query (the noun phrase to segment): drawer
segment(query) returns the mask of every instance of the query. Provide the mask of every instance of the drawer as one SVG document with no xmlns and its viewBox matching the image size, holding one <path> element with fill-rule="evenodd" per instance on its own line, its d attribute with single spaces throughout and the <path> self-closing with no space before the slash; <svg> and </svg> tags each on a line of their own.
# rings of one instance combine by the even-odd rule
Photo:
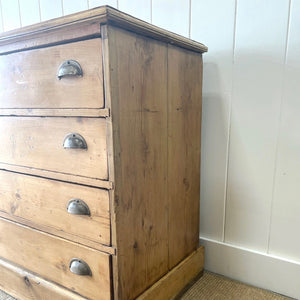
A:
<svg viewBox="0 0 300 300">
<path fill-rule="evenodd" d="M 103 118 L 86 118 L 40 117 L 0 117 L 1 138 L 0 147 L 0 162 L 42 169 L 70 174 L 107 180 L 106 128 L 106 120 Z M 85 140 L 87 145 L 87 149 L 76 149 L 64 148 L 63 144 L 66 136 L 71 133 L 76 133 L 81 135 Z"/>
<path fill-rule="evenodd" d="M 110 245 L 110 224 L 109 201 L 108 191 L 95 188 L 86 187 L 74 184 L 65 183 L 56 181 L 4 171 L 0 171 L 0 180 L 1 184 L 0 195 L 0 211 L 4 212 L 10 215 L 22 218 L 33 223 L 32 226 L 39 225 L 45 226 L 59 231 L 60 234 L 64 232 L 100 243 Z M 87 205 L 87 211 L 83 210 Z"/>
<path fill-rule="evenodd" d="M 103 93 L 103 78 L 102 67 L 101 38 L 88 40 L 45 48 L 31 50 L 0 56 L 0 72 L 1 76 L 0 87 L 0 108 L 101 108 L 104 106 Z M 67 76 L 59 80 L 57 76 L 59 68 L 63 61 L 74 60 L 78 62 L 82 68 L 83 76 Z"/>
<path fill-rule="evenodd" d="M 110 284 L 110 256 L 102 252 L 73 243 L 17 224 L 0 218 L 0 229 L 1 235 L 0 252 L 0 256 L 44 277 L 82 295 L 91 299 L 103 300 L 111 299 Z M 91 271 L 91 276 L 78 275 L 70 271 L 69 266 L 74 257 L 88 264 Z"/>
</svg>

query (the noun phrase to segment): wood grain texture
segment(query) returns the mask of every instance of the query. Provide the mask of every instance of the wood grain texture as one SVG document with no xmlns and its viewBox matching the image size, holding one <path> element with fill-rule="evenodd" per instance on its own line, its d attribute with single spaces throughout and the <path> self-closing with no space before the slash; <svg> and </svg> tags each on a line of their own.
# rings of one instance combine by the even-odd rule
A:
<svg viewBox="0 0 300 300">
<path fill-rule="evenodd" d="M 111 113 L 113 147 L 108 151 L 113 151 L 114 156 L 109 158 L 109 165 L 114 165 L 110 179 L 116 184 L 111 192 L 112 200 L 112 244 L 117 250 L 117 256 L 113 258 L 114 281 L 115 295 L 120 299 L 133 299 L 176 265 L 185 257 L 197 249 L 199 236 L 200 147 L 202 66 L 202 59 L 200 54 L 150 39 L 108 25 L 102 28 L 104 63 L 104 77 L 105 89 L 108 96 Z"/>
<path fill-rule="evenodd" d="M 129 29 L 149 37 L 171 43 L 201 53 L 207 51 L 207 47 L 202 44 L 160 28 L 121 12 L 109 6 L 102 6 L 97 8 L 55 19 L 8 32 L 4 33 L 0 36 L 0 53 L 14 51 L 23 48 L 32 48 L 37 46 L 82 38 L 85 36 L 90 37 L 100 35 L 100 29 L 99 24 L 113 24 L 122 28 Z"/>
<path fill-rule="evenodd" d="M 147 290 L 147 291 L 137 298 L 137 300 L 159 300 L 174 299 L 174 297 L 200 273 L 203 271 L 204 265 L 204 247 L 202 246 L 195 251 L 191 254 L 178 265 L 169 272 L 162 278 Z"/>
<path fill-rule="evenodd" d="M 50 28 L 52 29 L 43 28 L 39 30 L 32 32 L 27 32 L 24 34 L 14 34 L 10 35 L 5 38 L 5 42 L 0 39 L 0 54 L 7 54 L 19 51 L 33 49 L 43 47 L 51 46 L 68 42 L 76 42 L 83 39 L 94 38 L 100 37 L 100 31 L 99 24 L 91 22 L 87 24 L 75 24 L 74 27 Z"/>
<path fill-rule="evenodd" d="M 60 284 L 86 297 L 91 298 L 105 300 L 110 299 L 110 276 L 109 255 L 103 253 L 71 242 L 34 230 L 0 218 L 1 243 L 0 244 L 0 256 L 33 272 L 40 274 L 40 276 Z M 73 257 L 81 259 L 88 264 L 92 272 L 92 276 L 79 276 L 69 271 L 69 262 Z"/>
<path fill-rule="evenodd" d="M 167 186 L 166 182 L 167 168 L 167 47 L 162 43 L 116 28 L 108 27 L 107 37 L 109 46 L 110 74 L 111 111 L 113 131 L 114 147 L 115 184 L 113 208 L 115 216 L 116 236 L 117 256 L 114 260 L 114 280 L 118 286 L 114 296 L 118 299 L 133 299 L 166 272 L 168 267 L 168 235 Z"/>
<path fill-rule="evenodd" d="M 0 147 L 0 162 L 5 163 L 30 167 L 94 178 L 103 179 L 107 179 L 106 129 L 105 119 L 99 118 L 55 118 L 21 117 L 17 118 L 13 117 L 0 117 L 0 127 L 2 131 Z M 86 139 L 88 150 L 76 149 L 64 149 L 63 144 L 65 136 L 70 133 L 79 133 Z"/>
<path fill-rule="evenodd" d="M 0 108 L 100 108 L 104 106 L 103 93 L 102 63 L 101 50 L 101 38 L 84 41 L 45 48 L 21 52 L 0 56 L 0 73 L 5 74 L 0 82 Z M 83 77 L 65 77 L 60 80 L 56 77 L 60 65 L 65 61 L 71 59 L 75 60 L 81 65 L 83 72 Z"/>
<path fill-rule="evenodd" d="M 168 190 L 169 212 L 169 268 L 171 268 L 197 248 L 199 240 L 200 171 L 201 118 L 202 73 L 202 58 L 199 54 L 169 45 L 168 48 Z"/>
<path fill-rule="evenodd" d="M 94 188 L 86 187 L 80 185 L 70 184 L 29 176 L 4 171 L 0 171 L 0 180 L 1 184 L 0 197 L 0 211 L 4 212 L 12 216 L 16 216 L 31 222 L 33 226 L 37 224 L 68 233 L 108 245 L 110 245 L 110 221 L 108 191 Z M 67 212 L 67 206 L 70 199 L 81 199 L 88 205 L 91 215 L 87 216 L 74 215 Z"/>
<path fill-rule="evenodd" d="M 0 259 L 0 288 L 5 291 L 9 294 L 18 299 L 31 300 L 51 300 L 55 299 L 64 300 L 82 300 L 86 299 L 70 291 L 31 273 L 21 268 L 2 259 Z"/>
<path fill-rule="evenodd" d="M 109 110 L 107 109 L 72 109 L 74 108 L 68 109 L 1 109 L 0 107 L 0 116 L 40 116 L 63 117 L 108 117 L 109 115 Z"/>
<path fill-rule="evenodd" d="M 82 237 L 78 235 L 75 235 L 69 232 L 58 230 L 54 227 L 50 227 L 45 225 L 34 223 L 30 220 L 25 219 L 21 217 L 19 217 L 15 215 L 8 215 L 6 212 L 0 211 L 0 217 L 4 218 L 11 221 L 30 227 L 35 229 L 67 240 L 73 242 L 77 243 L 84 246 L 89 247 L 93 249 L 98 250 L 105 253 L 105 254 L 116 255 L 116 250 L 115 248 L 108 245 L 102 244 L 98 242 L 85 238 L 87 237 Z"/>
<path fill-rule="evenodd" d="M 99 60 L 103 59 L 104 82 L 100 76 L 99 81 L 105 87 L 105 103 L 106 119 L 88 115 L 93 110 L 92 114 L 97 114 L 100 108 L 85 94 L 80 105 L 74 103 L 70 97 L 68 106 L 62 106 L 66 92 L 61 92 L 57 99 L 38 100 L 37 94 L 32 94 L 27 98 L 37 106 L 7 106 L 1 107 L 1 112 L 10 116 L 0 116 L 0 126 L 3 132 L 0 147 L 0 168 L 18 173 L 10 176 L 4 176 L 2 181 L 6 188 L 0 194 L 0 215 L 36 228 L 34 229 L 0 218 L 0 232 L 5 232 L 0 238 L 0 256 L 24 267 L 91 299 L 110 299 L 113 287 L 115 300 L 133 300 L 164 276 L 163 284 L 159 283 L 154 293 L 171 294 L 177 289 L 181 288 L 200 265 L 193 260 L 191 269 L 173 267 L 197 248 L 199 229 L 199 174 L 202 66 L 201 55 L 207 49 L 203 45 L 159 29 L 108 7 L 102 8 L 47 22 L 41 25 L 19 30 L 0 37 L 0 52 L 14 51 L 23 47 L 23 52 L 8 54 L 1 57 L 23 56 L 22 61 L 26 58 L 25 54 L 49 50 L 66 48 L 73 44 L 27 51 L 24 49 L 69 41 L 60 39 L 59 34 L 94 24 L 101 30 L 101 39 L 93 39 L 98 43 L 91 51 L 99 51 Z M 61 198 L 90 198 L 90 204 L 99 214 L 99 221 L 92 225 L 74 222 L 64 215 L 66 204 Z M 68 269 L 68 263 L 72 257 L 78 257 L 89 263 L 95 276 L 91 278 L 73 276 Z M 63 149 L 63 141 L 66 135 L 75 131 L 87 139 L 88 151 Z M 100 252 L 93 249 L 103 224 L 112 236 L 103 235 L 102 243 L 107 243 L 107 236 L 112 251 Z M 82 52 L 89 63 L 100 64 L 102 73 L 102 62 L 94 61 L 84 49 L 84 44 L 92 41 L 80 41 Z M 17 87 L 18 98 L 7 97 L 19 105 L 23 90 Z M 37 76 L 33 76 L 34 90 L 38 90 Z M 100 191 L 90 186 L 107 187 L 109 191 Z M 47 92 L 41 76 L 41 94 Z M 71 188 L 73 182 L 85 185 Z M 91 88 L 97 88 L 93 81 L 88 81 Z M 88 117 L 74 117 L 78 113 Z M 65 84 L 72 79 L 60 80 Z M 78 47 L 74 42 L 74 53 Z M 35 70 L 35 64 L 31 63 L 31 68 Z M 106 204 L 98 205 L 103 199 Z M 107 194 L 110 202 L 107 207 Z M 107 218 L 110 211 L 110 223 Z"/>
<path fill-rule="evenodd" d="M 106 189 L 111 190 L 113 187 L 113 182 L 105 180 L 101 180 L 96 178 L 91 178 L 69 174 L 59 173 L 30 167 L 18 166 L 0 162 L 0 170 L 4 170 L 11 171 L 23 174 L 27 174 L 39 177 L 47 178 L 65 182 L 80 184 L 88 186 L 97 187 Z"/>
<path fill-rule="evenodd" d="M 103 77 L 104 82 L 105 102 L 105 107 L 111 111 L 111 96 L 110 67 L 110 58 L 108 36 L 108 25 L 101 25 L 102 48 L 103 60 L 103 68 L 104 72 Z M 106 120 L 107 124 L 107 145 L 108 167 L 108 174 L 110 182 L 115 182 L 114 148 L 113 133 L 113 127 L 112 118 L 111 114 Z M 114 188 L 109 190 L 110 203 L 111 211 L 110 209 L 111 227 L 111 241 L 112 245 L 116 246 L 117 242 L 116 225 L 116 210 L 114 209 L 114 205 L 115 193 Z M 112 257 L 113 288 L 114 296 L 118 295 L 119 291 L 118 268 L 118 255 Z"/>
</svg>

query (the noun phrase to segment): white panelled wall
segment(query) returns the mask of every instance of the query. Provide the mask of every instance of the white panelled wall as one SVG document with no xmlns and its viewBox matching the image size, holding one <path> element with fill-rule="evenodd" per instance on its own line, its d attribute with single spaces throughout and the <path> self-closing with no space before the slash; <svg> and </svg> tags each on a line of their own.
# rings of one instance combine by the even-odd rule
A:
<svg viewBox="0 0 300 300">
<path fill-rule="evenodd" d="M 206 246 L 206 269 L 252 284 L 300 299 L 300 240 L 298 233 L 300 226 L 300 0 L 106 0 L 0 0 L 0 30 L 5 31 L 105 4 L 110 5 L 149 22 L 206 44 L 210 50 L 204 57 L 201 188 L 201 243 Z"/>
</svg>

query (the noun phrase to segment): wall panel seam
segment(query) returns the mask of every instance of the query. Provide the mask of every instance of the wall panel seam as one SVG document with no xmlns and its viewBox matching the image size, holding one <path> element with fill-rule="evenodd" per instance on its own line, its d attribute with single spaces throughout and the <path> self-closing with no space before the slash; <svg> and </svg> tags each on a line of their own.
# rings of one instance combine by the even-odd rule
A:
<svg viewBox="0 0 300 300">
<path fill-rule="evenodd" d="M 20 0 L 18 0 L 18 4 L 19 16 L 20 27 L 22 27 L 22 22 L 21 13 L 20 4 Z"/>
<path fill-rule="evenodd" d="M 0 7 L 1 19 L 2 27 L 2 31 L 4 31 L 4 25 L 3 16 L 2 1 L 0 0 Z"/>
<path fill-rule="evenodd" d="M 152 25 L 153 21 L 153 0 L 150 0 L 150 22 Z"/>
<path fill-rule="evenodd" d="M 230 142 L 231 124 L 232 107 L 233 97 L 234 75 L 234 61 L 235 53 L 236 41 L 237 9 L 238 2 L 239 1 L 235 0 L 234 22 L 233 31 L 232 52 L 232 60 L 231 81 L 231 90 L 229 107 L 228 126 L 227 135 L 226 156 L 225 176 L 224 189 L 224 193 L 223 204 L 224 202 L 223 211 L 223 219 L 222 238 L 222 242 L 225 242 L 226 224 L 226 212 L 228 193 L 228 185 L 229 163 Z"/>
<path fill-rule="evenodd" d="M 41 23 L 41 7 L 40 0 L 38 0 L 39 12 L 39 17 Z"/>
<path fill-rule="evenodd" d="M 189 0 L 189 26 L 188 33 L 188 37 L 191 38 L 191 17 L 192 13 L 191 11 L 192 7 L 191 9 L 192 5 L 192 0 Z"/>
<path fill-rule="evenodd" d="M 268 235 L 267 248 L 267 252 L 269 255 L 270 248 L 271 230 L 273 219 L 273 210 L 275 193 L 275 189 L 277 169 L 278 156 L 278 152 L 280 137 L 280 131 L 282 120 L 282 112 L 284 99 L 285 83 L 285 79 L 287 59 L 288 48 L 289 36 L 291 16 L 291 4 L 292 0 L 289 0 L 288 14 L 287 25 L 285 45 L 284 56 L 284 61 L 282 71 L 281 96 L 279 110 L 278 122 L 277 129 L 276 143 L 275 147 L 274 168 L 272 182 L 272 190 L 271 194 L 270 213 L 269 220 Z"/>
<path fill-rule="evenodd" d="M 64 5 L 63 0 L 61 0 L 61 7 L 63 17 L 65 14 L 64 9 Z"/>
</svg>

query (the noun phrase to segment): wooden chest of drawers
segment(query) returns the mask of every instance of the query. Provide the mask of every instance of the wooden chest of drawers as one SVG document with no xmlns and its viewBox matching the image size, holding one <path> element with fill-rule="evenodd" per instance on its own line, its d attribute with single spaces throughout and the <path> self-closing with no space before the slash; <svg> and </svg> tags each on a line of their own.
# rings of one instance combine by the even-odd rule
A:
<svg viewBox="0 0 300 300">
<path fill-rule="evenodd" d="M 0 126 L 1 130 L 0 157 L 0 288 L 21 299 L 90 299 L 97 300 L 120 299 L 169 299 L 179 292 L 203 270 L 204 248 L 199 246 L 200 147 L 202 68 L 202 53 L 208 50 L 203 45 L 163 30 L 106 6 L 10 32 L 0 37 Z"/>
</svg>

